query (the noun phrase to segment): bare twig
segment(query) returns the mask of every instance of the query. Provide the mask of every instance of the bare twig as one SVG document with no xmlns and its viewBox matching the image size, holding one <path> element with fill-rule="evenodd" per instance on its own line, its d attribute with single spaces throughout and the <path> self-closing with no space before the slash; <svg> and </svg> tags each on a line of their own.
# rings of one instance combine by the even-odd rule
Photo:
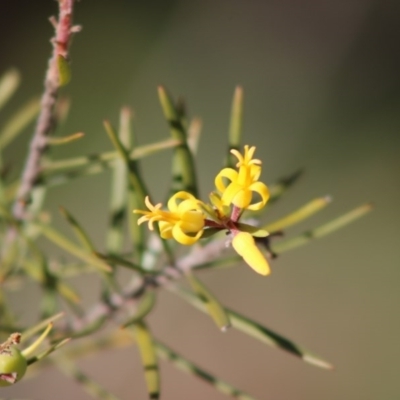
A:
<svg viewBox="0 0 400 400">
<path fill-rule="evenodd" d="M 18 220 L 22 220 L 25 218 L 26 210 L 30 194 L 38 178 L 40 171 L 40 163 L 47 146 L 47 138 L 54 129 L 55 125 L 54 108 L 60 84 L 59 80 L 58 61 L 59 57 L 68 58 L 68 48 L 72 33 L 80 29 L 72 26 L 72 15 L 74 0 L 59 0 L 59 17 L 58 22 L 53 16 L 50 20 L 55 28 L 55 35 L 51 40 L 53 47 L 53 52 L 49 62 L 44 84 L 44 91 L 41 100 L 41 110 L 37 122 L 26 163 L 22 176 L 22 179 L 13 208 L 13 215 Z"/>
</svg>

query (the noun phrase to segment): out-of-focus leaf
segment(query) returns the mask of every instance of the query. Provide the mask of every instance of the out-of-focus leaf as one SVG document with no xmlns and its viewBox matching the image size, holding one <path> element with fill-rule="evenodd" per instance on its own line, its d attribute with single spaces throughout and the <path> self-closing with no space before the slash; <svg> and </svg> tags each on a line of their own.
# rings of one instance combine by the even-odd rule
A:
<svg viewBox="0 0 400 400">
<path fill-rule="evenodd" d="M 187 142 L 190 150 L 192 154 L 196 154 L 197 152 L 200 137 L 202 128 L 202 123 L 201 119 L 197 118 L 193 118 L 190 123 L 188 128 L 187 135 L 188 133 Z"/>
<path fill-rule="evenodd" d="M 312 240 L 317 239 L 334 232 L 337 230 L 342 228 L 365 215 L 373 209 L 373 205 L 370 203 L 362 205 L 339 217 L 314 229 L 305 232 L 293 238 L 272 244 L 272 250 L 278 254 L 306 244 Z"/>
<path fill-rule="evenodd" d="M 72 379 L 82 386 L 83 389 L 90 395 L 96 399 L 105 400 L 119 400 L 119 398 L 105 389 L 97 382 L 85 374 L 82 370 L 78 369 L 74 363 L 64 358 L 54 361 L 57 365 L 57 366 L 64 374 Z"/>
<path fill-rule="evenodd" d="M 86 232 L 80 224 L 74 217 L 70 212 L 63 207 L 59 207 L 59 210 L 61 214 L 66 220 L 70 225 L 74 233 L 85 249 L 91 252 L 92 252 L 96 249 L 95 248 L 87 233 Z"/>
<path fill-rule="evenodd" d="M 145 379 L 148 391 L 149 399 L 159 399 L 160 393 L 160 376 L 155 348 L 150 332 L 143 322 L 138 322 L 131 327 L 131 328 L 138 346 L 144 371 Z"/>
<path fill-rule="evenodd" d="M 186 272 L 186 276 L 193 290 L 196 294 L 198 298 L 204 305 L 208 313 L 211 317 L 219 329 L 225 332 L 231 324 L 227 313 L 224 308 L 219 302 L 216 298 L 206 286 L 190 272 Z"/>
<path fill-rule="evenodd" d="M 125 163 L 129 172 L 128 174 L 129 182 L 129 187 L 128 185 L 130 207 L 133 209 L 146 209 L 145 202 L 144 203 L 145 198 L 149 193 L 139 171 L 139 167 L 137 162 L 130 160 L 129 153 L 121 142 L 113 127 L 111 125 L 109 121 L 104 121 L 104 127 L 111 141 Z M 145 247 L 145 238 L 144 227 L 137 225 L 138 215 L 132 213 L 130 221 L 131 238 L 134 244 L 136 260 L 140 261 L 142 255 Z"/>
<path fill-rule="evenodd" d="M 108 264 L 115 266 L 122 266 L 134 271 L 141 273 L 141 274 L 146 273 L 153 273 L 150 271 L 144 270 L 142 267 L 130 261 L 118 256 L 114 255 L 107 255 L 96 252 L 96 254 L 99 258 L 103 260 Z"/>
<path fill-rule="evenodd" d="M 324 208 L 331 202 L 331 198 L 328 196 L 317 198 L 311 201 L 292 213 L 274 222 L 266 224 L 263 228 L 270 233 L 276 232 L 293 225 L 298 223 L 311 216 Z"/>
<path fill-rule="evenodd" d="M 128 167 L 125 161 L 121 158 L 115 161 L 112 171 L 110 208 L 109 225 L 107 235 L 106 246 L 108 254 L 118 254 L 122 248 L 124 243 L 124 239 L 123 224 L 126 216 L 128 203 Z M 131 146 L 131 111 L 127 108 L 123 108 L 120 113 L 119 137 L 122 144 L 127 150 L 129 153 Z"/>
<path fill-rule="evenodd" d="M 57 58 L 57 63 L 59 79 L 59 84 L 60 86 L 64 86 L 68 84 L 71 78 L 71 71 L 70 66 L 66 59 L 62 55 L 58 55 Z"/>
<path fill-rule="evenodd" d="M 47 237 L 49 240 L 73 255 L 104 272 L 111 272 L 111 267 L 102 260 L 97 257 L 93 254 L 86 251 L 75 244 L 68 239 L 64 236 L 49 226 L 44 224 L 40 224 L 34 223 L 39 228 L 43 235 Z"/>
<path fill-rule="evenodd" d="M 30 338 L 43 329 L 51 323 L 53 323 L 64 316 L 65 315 L 64 311 L 54 315 L 41 321 L 37 324 L 30 328 L 26 330 L 22 333 L 21 342 L 22 343 Z"/>
<path fill-rule="evenodd" d="M 122 327 L 125 328 L 138 322 L 142 320 L 150 313 L 154 306 L 156 302 L 156 294 L 154 290 L 148 290 L 143 296 L 140 301 L 136 311 L 134 315 L 124 323 L 123 323 Z"/>
<path fill-rule="evenodd" d="M 172 138 L 179 140 L 181 144 L 174 149 L 172 171 L 173 176 L 172 187 L 170 193 L 172 195 L 181 190 L 187 191 L 197 197 L 198 197 L 198 191 L 196 174 L 194 161 L 187 142 L 187 133 L 172 99 L 163 86 L 158 86 L 158 92 L 159 98 L 164 115 L 169 125 Z"/>
<path fill-rule="evenodd" d="M 206 371 L 200 367 L 175 352 L 165 345 L 159 342 L 155 342 L 156 349 L 159 356 L 171 362 L 174 366 L 182 371 L 195 376 L 210 384 L 218 391 L 232 398 L 242 400 L 255 400 L 255 398 L 244 392 L 239 390 Z"/>
<path fill-rule="evenodd" d="M 238 228 L 242 231 L 246 232 L 251 233 L 252 236 L 257 237 L 267 237 L 269 234 L 268 230 L 259 228 L 259 227 L 243 223 L 237 223 Z"/>
<path fill-rule="evenodd" d="M 61 137 L 49 137 L 47 140 L 48 144 L 52 146 L 67 144 L 80 139 L 85 136 L 83 132 L 77 132 L 75 133 L 67 136 Z"/>
<path fill-rule="evenodd" d="M 230 121 L 229 134 L 229 147 L 226 162 L 226 167 L 234 168 L 237 162 L 236 157 L 232 154 L 230 152 L 231 149 L 239 150 L 241 140 L 243 120 L 243 90 L 241 86 L 236 86 L 232 102 Z"/>
<path fill-rule="evenodd" d="M 2 128 L 0 132 L 0 150 L 3 149 L 13 141 L 35 118 L 37 116 L 40 109 L 40 104 L 39 99 L 36 98 L 31 100 L 25 104 L 18 110 L 12 115 Z"/>
<path fill-rule="evenodd" d="M 332 369 L 332 365 L 319 357 L 314 355 L 293 342 L 256 322 L 233 311 L 228 309 L 225 309 L 229 316 L 233 328 L 237 329 L 259 340 L 264 344 L 284 350 L 310 364 L 327 369 Z M 168 286 L 168 289 L 176 293 L 182 298 L 187 301 L 201 311 L 206 312 L 206 308 L 203 302 L 190 292 L 183 288 L 178 286 Z"/>
<path fill-rule="evenodd" d="M 53 352 L 60 348 L 66 344 L 70 341 L 70 338 L 66 338 L 49 347 L 48 349 L 38 355 L 31 358 L 27 360 L 28 365 L 31 365 L 41 360 L 46 357 Z"/>
<path fill-rule="evenodd" d="M 42 176 L 46 178 L 59 171 L 71 169 L 76 169 L 76 174 L 85 175 L 85 168 L 94 167 L 98 167 L 92 171 L 87 173 L 94 173 L 103 171 L 107 169 L 111 166 L 111 163 L 118 159 L 121 155 L 116 151 L 107 152 L 60 160 L 51 160 L 44 163 Z M 130 151 L 129 156 L 130 160 L 138 160 L 154 154 L 161 151 L 177 146 L 180 142 L 172 138 L 152 144 L 140 146 Z"/>
<path fill-rule="evenodd" d="M 12 68 L 7 71 L 1 76 L 0 81 L 0 110 L 14 93 L 19 85 L 20 81 L 20 74 L 16 69 Z"/>
</svg>

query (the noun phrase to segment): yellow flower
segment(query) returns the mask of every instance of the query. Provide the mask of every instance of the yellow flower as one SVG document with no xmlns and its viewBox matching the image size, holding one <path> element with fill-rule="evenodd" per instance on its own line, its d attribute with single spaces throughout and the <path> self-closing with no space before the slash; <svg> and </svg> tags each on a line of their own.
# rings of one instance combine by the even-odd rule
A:
<svg viewBox="0 0 400 400">
<path fill-rule="evenodd" d="M 162 238 L 167 239 L 173 238 L 180 243 L 186 245 L 190 245 L 196 242 L 202 236 L 204 225 L 204 216 L 199 204 L 201 202 L 188 192 L 180 191 L 170 198 L 167 204 L 169 211 L 161 210 L 162 204 L 152 205 L 148 197 L 145 198 L 145 203 L 150 211 L 134 210 L 135 213 L 144 215 L 138 220 L 138 224 L 148 222 L 149 229 L 153 231 L 153 222 L 159 222 L 160 234 Z"/>
<path fill-rule="evenodd" d="M 226 168 L 222 169 L 215 179 L 215 186 L 221 194 L 221 200 L 223 205 L 228 205 L 232 204 L 239 208 L 253 210 L 259 210 L 265 206 L 269 198 L 269 192 L 267 186 L 263 183 L 258 181 L 261 171 L 261 161 L 257 159 L 252 158 L 256 148 L 246 145 L 244 148 L 244 157 L 236 150 L 231 150 L 231 153 L 235 155 L 238 159 L 237 166 L 239 170 L 237 171 L 231 168 Z M 252 204 L 253 193 L 257 193 L 261 198 L 261 200 Z M 224 182 L 224 177 L 231 182 L 226 186 Z"/>
<path fill-rule="evenodd" d="M 270 268 L 268 263 L 266 259 L 256 245 L 253 237 L 250 233 L 246 232 L 238 232 L 234 237 L 232 241 L 232 245 L 235 250 L 253 270 L 260 274 L 265 276 L 270 273 Z"/>
</svg>

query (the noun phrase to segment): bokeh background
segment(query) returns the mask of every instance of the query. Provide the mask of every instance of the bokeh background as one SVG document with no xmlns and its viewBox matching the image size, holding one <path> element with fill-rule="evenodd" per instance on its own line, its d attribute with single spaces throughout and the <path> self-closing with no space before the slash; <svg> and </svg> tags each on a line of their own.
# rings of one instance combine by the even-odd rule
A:
<svg viewBox="0 0 400 400">
<path fill-rule="evenodd" d="M 317 369 L 277 350 L 265 346 L 233 330 L 225 334 L 218 332 L 208 318 L 167 293 L 161 295 L 150 325 L 156 336 L 199 365 L 260 399 L 292 400 L 371 400 L 400 398 L 400 383 L 398 378 L 400 275 L 399 161 L 400 141 L 400 2 L 363 0 L 336 1 L 178 1 L 84 0 L 76 4 L 75 22 L 83 25 L 83 31 L 74 38 L 71 54 L 73 80 L 62 92 L 72 98 L 71 115 L 58 134 L 85 131 L 86 138 L 52 153 L 57 158 L 111 149 L 101 123 L 105 117 L 117 122 L 119 107 L 130 104 L 135 111 L 139 143 L 149 143 L 169 136 L 157 99 L 156 88 L 161 83 L 187 100 L 190 114 L 202 117 L 204 129 L 198 157 L 202 194 L 211 190 L 213 177 L 220 167 L 225 150 L 231 100 L 235 85 L 242 84 L 245 91 L 245 143 L 257 145 L 257 156 L 263 159 L 263 180 L 269 183 L 303 166 L 306 175 L 267 216 L 272 220 L 320 195 L 331 194 L 335 201 L 324 212 L 287 233 L 295 234 L 341 214 L 368 200 L 377 204 L 373 213 L 331 236 L 284 255 L 272 263 L 273 275 L 264 280 L 243 266 L 202 274 L 202 278 L 224 303 L 317 352 L 336 365 L 333 373 Z M 14 65 L 23 75 L 23 86 L 2 115 L 2 121 L 18 104 L 41 91 L 53 31 L 46 19 L 58 11 L 54 0 L 15 0 L 0 2 L 0 72 Z M 60 229 L 68 230 L 57 216 L 56 207 L 62 203 L 83 222 L 100 248 L 105 243 L 110 175 L 103 174 L 51 189 L 46 203 Z M 122 399 L 145 399 L 146 395 L 136 347 L 106 352 L 80 361 L 79 366 Z M 0 397 L 48 400 L 87 399 L 91 398 L 56 370 L 47 369 L 41 378 L 27 379 L 12 388 L 3 389 Z M 225 398 L 214 389 L 162 361 L 163 399 L 219 400 Z M 144 171 L 156 199 L 165 193 L 170 152 L 144 161 Z M 6 156 L 16 167 L 25 157 L 31 132 L 26 133 L 13 144 Z M 40 292 L 32 287 L 16 305 L 22 316 L 29 319 Z M 90 277 L 75 282 L 87 304 L 95 301 L 97 286 Z"/>
</svg>

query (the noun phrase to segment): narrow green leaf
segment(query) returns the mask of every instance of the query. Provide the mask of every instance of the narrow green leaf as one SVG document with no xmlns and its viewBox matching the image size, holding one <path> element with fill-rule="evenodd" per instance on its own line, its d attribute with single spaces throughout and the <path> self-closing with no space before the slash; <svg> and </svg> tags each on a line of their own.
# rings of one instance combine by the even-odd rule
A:
<svg viewBox="0 0 400 400">
<path fill-rule="evenodd" d="M 276 232 L 288 227 L 296 224 L 311 216 L 324 208 L 331 202 L 331 198 L 328 196 L 317 198 L 306 204 L 297 210 L 282 218 L 276 221 L 265 225 L 263 228 L 270 233 Z"/>
<path fill-rule="evenodd" d="M 126 217 L 128 198 L 128 168 L 126 162 L 121 158 L 115 161 L 112 171 L 110 208 L 109 227 L 107 234 L 106 247 L 108 254 L 118 254 L 122 249 L 124 241 L 123 223 Z M 129 151 L 131 146 L 131 134 L 130 129 L 131 111 L 127 108 L 123 108 L 120 113 L 119 137 L 123 146 Z"/>
<path fill-rule="evenodd" d="M 0 81 L 0 110 L 4 106 L 14 93 L 19 85 L 20 81 L 20 74 L 16 69 L 12 68 L 7 71 L 1 76 Z"/>
<path fill-rule="evenodd" d="M 36 98 L 31 100 L 25 104 L 13 114 L 5 124 L 0 131 L 0 150 L 3 149 L 13 141 L 36 117 L 40 109 L 40 104 L 39 99 Z"/>
<path fill-rule="evenodd" d="M 44 268 L 45 264 L 41 261 L 35 262 L 29 259 L 25 259 L 21 262 L 27 275 L 42 285 L 47 286 L 47 281 L 51 282 L 51 287 L 48 289 L 54 291 L 54 294 L 57 294 L 64 298 L 66 301 L 71 303 L 76 304 L 80 302 L 80 298 L 76 291 L 69 285 L 61 280 L 53 273 Z"/>
<path fill-rule="evenodd" d="M 71 78 L 71 71 L 70 66 L 66 59 L 62 55 L 58 55 L 57 58 L 57 63 L 59 79 L 59 84 L 60 86 L 64 86 L 68 84 Z"/>
<path fill-rule="evenodd" d="M 331 364 L 316 356 L 296 344 L 290 340 L 280 335 L 256 322 L 233 311 L 228 309 L 225 309 L 230 319 L 233 328 L 237 329 L 270 346 L 284 350 L 308 363 L 322 368 L 329 369 L 333 368 Z M 168 288 L 192 305 L 201 311 L 206 312 L 206 308 L 203 302 L 190 292 L 181 287 L 170 285 Z"/>
<path fill-rule="evenodd" d="M 122 324 L 122 328 L 125 328 L 134 324 L 144 319 L 153 309 L 156 302 L 156 294 L 154 290 L 147 290 L 141 299 L 135 313 L 129 320 Z"/>
<path fill-rule="evenodd" d="M 195 376 L 210 384 L 218 391 L 235 399 L 244 400 L 255 400 L 255 398 L 244 392 L 237 389 L 228 383 L 218 378 L 180 355 L 165 345 L 159 342 L 155 342 L 157 354 L 162 358 L 171 362 L 174 366 L 182 371 Z"/>
<path fill-rule="evenodd" d="M 64 207 L 59 207 L 59 210 L 61 214 L 66 220 L 70 225 L 75 235 L 81 243 L 85 249 L 91 252 L 95 252 L 95 248 L 93 244 L 85 230 L 83 228 L 73 216 L 72 214 L 67 211 Z"/>
<path fill-rule="evenodd" d="M 101 172 L 111 167 L 113 162 L 120 157 L 119 153 L 116 151 L 107 152 L 101 153 L 55 161 L 54 160 L 46 161 L 43 167 L 43 176 L 45 177 L 50 176 L 56 172 L 71 169 L 76 169 L 76 174 L 80 171 L 84 172 L 86 170 L 80 168 L 97 167 L 96 172 Z M 129 156 L 130 160 L 138 160 L 157 153 L 164 150 L 177 146 L 180 142 L 174 139 L 168 139 L 153 144 L 137 147 L 130 151 Z"/>
<path fill-rule="evenodd" d="M 68 302 L 74 304 L 78 304 L 82 301 L 79 295 L 73 287 L 59 280 L 58 281 L 56 286 L 57 290 L 57 293 Z"/>
<path fill-rule="evenodd" d="M 60 348 L 66 344 L 70 341 L 70 338 L 66 338 L 49 347 L 48 349 L 38 355 L 31 358 L 27 360 L 28 365 L 31 365 L 41 360 Z"/>
<path fill-rule="evenodd" d="M 220 232 L 221 232 L 221 228 L 210 227 L 206 229 L 205 228 L 201 237 L 201 239 L 211 238 L 210 237 L 212 236 Z"/>
<path fill-rule="evenodd" d="M 39 224 L 35 223 L 42 233 L 48 239 L 55 244 L 75 256 L 104 272 L 111 272 L 111 267 L 102 260 L 97 257 L 93 254 L 89 253 L 72 242 L 64 236 L 49 226 L 44 224 Z"/>
<path fill-rule="evenodd" d="M 104 126 L 111 141 L 120 155 L 120 156 L 124 161 L 129 171 L 128 177 L 129 179 L 129 195 L 130 207 L 133 209 L 145 209 L 146 207 L 144 201 L 145 198 L 149 193 L 141 177 L 139 170 L 138 162 L 130 160 L 128 151 L 125 148 L 119 139 L 118 136 L 111 125 L 109 121 L 104 121 Z M 136 259 L 140 260 L 145 247 L 145 235 L 143 226 L 138 226 L 137 221 L 140 215 L 132 213 L 130 221 L 131 236 L 135 249 Z"/>
<path fill-rule="evenodd" d="M 373 205 L 370 203 L 362 205 L 339 217 L 314 229 L 305 232 L 293 238 L 276 243 L 271 246 L 273 251 L 278 254 L 306 244 L 312 240 L 320 238 L 335 231 L 344 227 L 368 213 L 373 209 Z"/>
<path fill-rule="evenodd" d="M 206 269 L 217 269 L 222 268 L 231 267 L 238 264 L 238 263 L 243 261 L 243 259 L 238 255 L 234 255 L 222 258 L 221 258 L 208 262 L 202 264 L 196 265 L 195 270 L 198 271 Z"/>
<path fill-rule="evenodd" d="M 198 298 L 204 305 L 208 313 L 211 317 L 219 329 L 225 332 L 231 325 L 229 317 L 226 311 L 216 298 L 206 286 L 190 272 L 186 272 L 186 276 L 193 290 L 196 294 Z"/>
<path fill-rule="evenodd" d="M 58 368 L 67 376 L 71 378 L 82 386 L 83 389 L 90 395 L 96 399 L 107 400 L 119 400 L 119 398 L 105 389 L 97 382 L 84 373 L 83 371 L 76 367 L 76 365 L 72 362 L 64 358 L 52 361 L 56 363 Z"/>
<path fill-rule="evenodd" d="M 187 133 L 172 99 L 163 86 L 158 86 L 158 92 L 159 98 L 164 115 L 169 125 L 172 138 L 178 140 L 181 144 L 174 149 L 173 162 L 172 168 L 173 178 L 171 193 L 172 195 L 181 190 L 187 191 L 197 197 L 198 197 L 198 191 L 196 174 L 194 161 L 192 153 L 190 151 L 187 141 Z"/>
<path fill-rule="evenodd" d="M 21 342 L 22 343 L 32 337 L 37 333 L 45 328 L 51 323 L 53 323 L 64 316 L 65 314 L 64 312 L 60 312 L 41 321 L 37 324 L 30 328 L 26 330 L 22 333 Z"/>
<path fill-rule="evenodd" d="M 103 260 L 108 264 L 115 266 L 121 266 L 140 273 L 140 274 L 149 273 L 153 273 L 150 271 L 148 271 L 144 269 L 140 266 L 134 263 L 119 256 L 115 255 L 107 255 L 97 252 L 96 251 L 96 256 Z"/>
<path fill-rule="evenodd" d="M 159 399 L 160 395 L 160 376 L 157 357 L 154 344 L 149 330 L 143 322 L 138 322 L 131 328 L 138 346 L 144 371 L 145 379 L 149 396 L 149 399 Z"/>
<path fill-rule="evenodd" d="M 197 118 L 193 118 L 190 123 L 187 132 L 188 136 L 187 138 L 187 142 L 190 150 L 192 154 L 196 154 L 197 152 L 200 137 L 202 128 L 202 123 L 201 119 Z"/>
<path fill-rule="evenodd" d="M 269 234 L 269 230 L 268 232 L 265 228 L 263 229 L 262 229 L 258 227 L 243 223 L 237 223 L 238 228 L 242 231 L 250 233 L 255 237 L 267 237 Z"/>
<path fill-rule="evenodd" d="M 229 135 L 229 146 L 226 163 L 226 167 L 232 168 L 236 165 L 237 161 L 234 155 L 229 152 L 233 149 L 240 150 L 240 145 L 242 132 L 243 118 L 243 90 L 241 86 L 237 86 L 235 89 L 233 98 L 232 103 L 230 120 Z"/>
<path fill-rule="evenodd" d="M 62 137 L 50 137 L 47 139 L 47 143 L 52 146 L 67 144 L 80 139 L 85 136 L 83 132 L 78 132 L 76 133 Z"/>
<path fill-rule="evenodd" d="M 71 334 L 71 338 L 74 339 L 81 338 L 92 334 L 100 330 L 108 319 L 108 317 L 106 316 L 100 316 L 100 317 L 90 323 L 80 330 L 76 331 L 75 331 Z"/>
</svg>

